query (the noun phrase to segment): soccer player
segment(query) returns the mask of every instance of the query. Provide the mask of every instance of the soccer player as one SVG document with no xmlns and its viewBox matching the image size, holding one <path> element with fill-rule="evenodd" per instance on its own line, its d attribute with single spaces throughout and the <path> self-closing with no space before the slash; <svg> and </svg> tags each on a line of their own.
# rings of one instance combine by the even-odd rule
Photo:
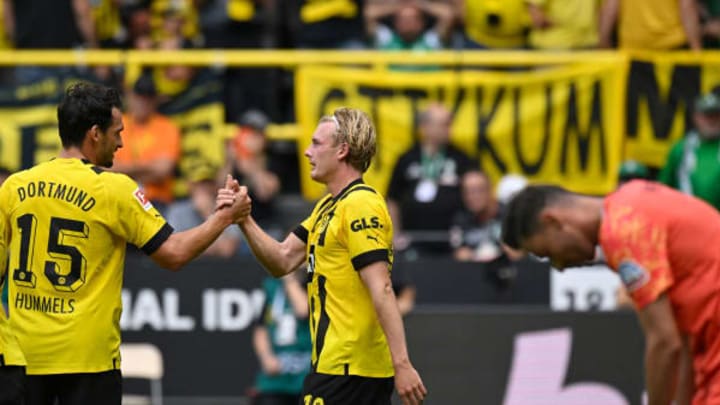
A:
<svg viewBox="0 0 720 405">
<path fill-rule="evenodd" d="M 331 115 L 322 118 L 305 153 L 310 162 L 312 179 L 326 185 L 330 194 L 320 200 L 310 215 L 282 242 L 275 241 L 250 218 L 239 224 L 255 256 L 273 276 L 280 277 L 296 269 L 307 259 L 309 281 L 308 294 L 310 310 L 309 318 L 313 345 L 311 373 L 306 377 L 302 395 L 305 404 L 346 405 L 389 405 L 394 384 L 404 404 L 420 404 L 427 392 L 408 356 L 402 321 L 391 285 L 390 272 L 392 261 L 392 225 L 384 199 L 376 190 L 362 182 L 362 175 L 368 168 L 376 150 L 376 135 L 370 119 L 358 109 L 340 108 Z"/>
<path fill-rule="evenodd" d="M 222 200 L 225 206 L 197 227 L 176 234 L 145 197 L 136 183 L 125 175 L 103 170 L 112 166 L 114 153 L 122 146 L 121 133 L 123 129 L 118 92 L 113 89 L 94 84 L 80 82 L 68 88 L 58 108 L 59 133 L 63 148 L 57 158 L 11 176 L 0 189 L 0 263 L 9 254 L 8 280 L 10 284 L 10 326 L 27 361 L 25 405 L 56 403 L 60 405 L 121 404 L 120 339 L 121 288 L 127 242 L 139 247 L 162 267 L 176 270 L 198 255 L 214 241 L 228 225 L 242 220 L 251 211 L 246 189 L 239 187 L 235 199 Z M 6 360 L 21 354 L 0 340 Z M 7 331 L 7 321 L 0 317 L 0 330 Z"/>
<path fill-rule="evenodd" d="M 681 404 L 707 405 L 720 404 L 720 248 L 720 214 L 709 204 L 659 184 L 634 179 L 603 199 L 575 194 L 555 186 L 531 186 L 522 191 L 510 202 L 503 225 L 503 240 L 510 246 L 549 259 L 557 269 L 583 264 L 596 258 L 596 245 L 600 246 L 607 264 L 618 273 L 633 300 L 646 339 L 645 370 L 649 405 L 668 405 L 675 398 Z"/>
</svg>

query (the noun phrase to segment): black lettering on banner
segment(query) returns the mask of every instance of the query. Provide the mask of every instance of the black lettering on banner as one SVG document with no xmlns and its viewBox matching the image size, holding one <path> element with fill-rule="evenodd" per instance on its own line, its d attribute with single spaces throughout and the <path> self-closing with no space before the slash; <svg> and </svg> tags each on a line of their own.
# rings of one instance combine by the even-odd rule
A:
<svg viewBox="0 0 720 405">
<path fill-rule="evenodd" d="M 654 64 L 642 61 L 631 61 L 627 93 L 626 134 L 629 139 L 638 138 L 638 126 L 639 106 L 644 100 L 648 107 L 653 133 L 653 139 L 664 140 L 670 138 L 672 125 L 681 102 L 685 107 L 685 123 L 687 129 L 691 124 L 691 116 L 689 107 L 693 105 L 693 101 L 700 92 L 700 82 L 701 70 L 699 65 L 677 65 L 673 68 L 669 90 L 665 100 L 661 96 Z"/>
<path fill-rule="evenodd" d="M 570 83 L 567 107 L 567 117 L 562 139 L 560 169 L 561 173 L 568 174 L 569 170 L 568 165 L 569 144 L 572 138 L 576 138 L 579 162 L 581 170 L 586 170 L 588 165 L 592 143 L 592 139 L 594 135 L 598 137 L 598 143 L 600 158 L 600 165 L 602 173 L 607 173 L 608 164 L 607 160 L 606 149 L 605 132 L 602 123 L 602 96 L 600 83 L 597 79 L 592 86 L 593 93 L 592 97 L 590 118 L 585 131 L 581 130 L 578 116 L 577 93 L 577 87 L 575 83 Z"/>
<path fill-rule="evenodd" d="M 37 162 L 36 156 L 40 155 L 44 155 L 44 153 L 55 154 L 57 145 L 38 142 L 37 136 L 40 131 L 50 128 L 52 129 L 56 128 L 56 123 L 40 123 L 38 124 L 22 127 L 21 128 L 21 168 L 24 169 L 34 166 Z"/>
<path fill-rule="evenodd" d="M 484 101 L 485 89 L 481 87 L 476 87 L 476 98 L 478 131 L 477 144 L 478 156 L 481 156 L 483 152 L 487 152 L 495 165 L 499 171 L 505 173 L 507 170 L 507 166 L 499 157 L 488 137 L 488 129 L 497 111 L 501 101 L 504 96 L 505 91 L 504 87 L 499 88 L 495 95 L 489 112 L 484 115 L 482 108 Z M 480 159 L 484 166 L 485 159 Z M 483 168 L 487 171 L 487 166 Z"/>
<path fill-rule="evenodd" d="M 419 118 L 420 113 L 418 103 L 419 100 L 428 98 L 428 93 L 426 90 L 412 89 L 407 89 L 402 92 L 410 101 L 411 106 L 412 122 L 411 135 L 415 138 L 418 130 Z"/>
<path fill-rule="evenodd" d="M 545 90 L 545 110 L 543 140 L 541 149 L 538 158 L 535 162 L 528 162 L 522 153 L 522 126 L 520 101 L 521 99 L 521 88 L 516 88 L 513 93 L 513 144 L 516 158 L 521 168 L 522 173 L 529 175 L 534 175 L 539 172 L 546 158 L 551 134 L 551 128 L 550 128 L 553 110 L 552 97 L 552 85 L 546 85 Z"/>
<path fill-rule="evenodd" d="M 360 95 L 367 96 L 371 101 L 371 107 L 369 112 L 370 118 L 376 121 L 379 119 L 378 104 L 378 99 L 385 97 L 392 97 L 395 92 L 391 89 L 359 85 L 358 88 L 358 92 Z M 379 146 L 382 144 L 381 141 L 380 131 L 376 131 L 376 153 L 373 159 L 373 164 L 374 170 L 381 170 L 382 166 L 380 156 L 381 154 Z"/>
<path fill-rule="evenodd" d="M 344 90 L 337 88 L 331 88 L 320 101 L 318 112 L 318 116 L 316 120 L 317 122 L 326 113 L 327 107 L 332 101 L 337 100 L 343 101 L 347 99 L 347 96 Z"/>
</svg>

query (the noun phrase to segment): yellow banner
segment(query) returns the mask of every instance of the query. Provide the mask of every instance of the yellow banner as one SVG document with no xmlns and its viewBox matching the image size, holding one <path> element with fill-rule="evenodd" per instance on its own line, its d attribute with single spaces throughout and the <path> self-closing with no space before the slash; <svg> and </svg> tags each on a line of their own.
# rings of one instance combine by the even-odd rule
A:
<svg viewBox="0 0 720 405">
<path fill-rule="evenodd" d="M 13 171 L 28 168 L 55 157 L 61 149 L 61 143 L 57 129 L 57 106 L 61 91 L 68 83 L 57 79 L 47 79 L 42 86 L 26 86 L 14 88 L 12 96 L 2 100 L 0 107 L 0 165 Z M 178 177 L 181 181 L 176 182 L 175 196 L 180 197 L 187 195 L 187 185 L 184 180 L 197 168 L 209 166 L 219 170 L 225 163 L 225 144 L 227 125 L 224 121 L 225 112 L 223 104 L 218 100 L 220 85 L 217 81 L 206 80 L 192 88 L 191 96 L 185 95 L 177 98 L 176 105 L 171 105 L 166 114 L 181 128 L 181 156 L 177 170 Z"/>
<path fill-rule="evenodd" d="M 707 52 L 702 53 L 676 52 L 674 53 L 633 53 L 627 85 L 627 100 L 625 106 L 627 114 L 625 146 L 625 156 L 658 168 L 663 166 L 673 143 L 682 137 L 687 130 L 693 126 L 692 117 L 692 109 L 694 101 L 699 94 L 708 92 L 720 84 L 720 54 Z"/>
<path fill-rule="evenodd" d="M 298 143 L 301 161 L 300 168 L 303 195 L 311 199 L 319 198 L 325 191 L 323 186 L 312 181 L 309 176 L 309 166 L 303 154 L 320 117 L 341 106 L 348 106 L 365 110 L 374 121 L 378 134 L 378 153 L 364 179 L 385 193 L 396 159 L 412 145 L 415 138 L 415 117 L 429 103 L 439 101 L 454 112 L 450 141 L 480 162 L 479 166 L 495 180 L 505 173 L 521 173 L 533 180 L 563 185 L 575 191 L 596 194 L 606 193 L 614 189 L 622 151 L 624 112 L 620 107 L 624 98 L 625 65 L 619 57 L 604 63 L 582 64 L 521 72 L 506 72 L 475 70 L 456 72 L 393 72 L 337 67 L 301 67 L 296 77 L 296 111 L 301 133 Z"/>
</svg>

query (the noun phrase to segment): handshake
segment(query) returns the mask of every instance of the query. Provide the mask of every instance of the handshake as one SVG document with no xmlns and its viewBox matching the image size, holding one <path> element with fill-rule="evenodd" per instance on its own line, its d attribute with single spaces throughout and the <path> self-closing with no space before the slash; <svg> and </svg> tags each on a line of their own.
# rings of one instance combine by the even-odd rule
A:
<svg viewBox="0 0 720 405">
<path fill-rule="evenodd" d="M 241 185 L 229 173 L 226 178 L 225 186 L 219 189 L 217 194 L 215 208 L 216 213 L 224 218 L 229 219 L 231 223 L 239 224 L 245 221 L 251 212 L 252 201 L 248 194 L 247 187 Z"/>
</svg>

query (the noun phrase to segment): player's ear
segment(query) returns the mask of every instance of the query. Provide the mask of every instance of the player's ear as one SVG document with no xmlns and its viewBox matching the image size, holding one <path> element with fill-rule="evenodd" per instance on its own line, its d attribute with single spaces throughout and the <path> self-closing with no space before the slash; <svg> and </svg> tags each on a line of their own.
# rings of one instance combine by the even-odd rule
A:
<svg viewBox="0 0 720 405">
<path fill-rule="evenodd" d="M 341 160 L 345 158 L 349 155 L 349 145 L 345 142 L 344 142 L 339 145 L 338 150 L 338 156 Z"/>
<path fill-rule="evenodd" d="M 98 125 L 96 124 L 94 124 L 87 132 L 91 137 L 92 140 L 97 141 L 99 140 L 100 136 L 100 130 Z"/>
<path fill-rule="evenodd" d="M 564 216 L 562 212 L 555 207 L 547 207 L 541 211 L 539 215 L 539 221 L 538 221 L 543 229 L 558 228 L 562 228 L 563 218 Z"/>
</svg>

